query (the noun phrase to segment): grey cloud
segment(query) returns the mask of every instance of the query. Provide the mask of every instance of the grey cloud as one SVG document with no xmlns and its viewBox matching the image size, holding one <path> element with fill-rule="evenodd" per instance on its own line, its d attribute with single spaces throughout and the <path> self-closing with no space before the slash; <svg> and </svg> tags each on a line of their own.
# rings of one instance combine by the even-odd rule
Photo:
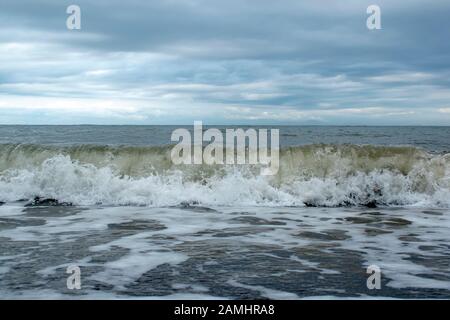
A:
<svg viewBox="0 0 450 320">
<path fill-rule="evenodd" d="M 421 117 L 414 117 L 414 110 L 430 108 L 437 119 L 441 119 L 436 110 L 448 107 L 450 91 L 450 57 L 449 29 L 450 3 L 446 1 L 376 1 L 382 9 L 382 30 L 370 31 L 365 27 L 366 8 L 373 1 L 296 1 L 240 0 L 222 1 L 214 0 L 116 1 L 75 1 L 82 9 L 82 31 L 65 30 L 65 8 L 73 2 L 44 0 L 34 1 L 3 0 L 0 6 L 0 26 L 5 32 L 0 33 L 0 94 L 8 96 L 25 96 L 95 99 L 127 98 L 131 102 L 139 101 L 138 113 L 146 114 L 146 109 L 158 102 L 177 105 L 181 117 L 198 105 L 198 113 L 225 121 L 225 114 L 208 115 L 208 105 L 241 106 L 242 112 L 236 112 L 236 118 L 249 119 L 247 110 L 257 113 L 253 119 L 266 118 L 280 110 L 288 110 L 301 118 L 303 112 L 321 111 L 308 119 L 331 121 L 336 117 L 320 110 L 342 110 L 368 108 L 373 111 L 391 109 L 406 121 L 422 121 Z M 372 114 L 361 113 L 355 119 L 372 122 Z M 176 119 L 167 115 L 167 122 Z"/>
</svg>

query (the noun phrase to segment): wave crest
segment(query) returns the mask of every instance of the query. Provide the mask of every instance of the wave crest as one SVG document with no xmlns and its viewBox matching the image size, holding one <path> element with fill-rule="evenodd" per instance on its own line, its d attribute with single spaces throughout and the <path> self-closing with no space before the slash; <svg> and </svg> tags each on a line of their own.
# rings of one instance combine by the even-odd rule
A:
<svg viewBox="0 0 450 320">
<path fill-rule="evenodd" d="M 153 147 L 118 147 L 85 145 L 65 147 L 0 144 L 0 201 L 14 201 L 20 199 L 31 199 L 37 196 L 56 199 L 78 205 L 131 205 L 170 206 L 182 203 L 231 206 L 236 205 L 300 206 L 407 205 L 450 208 L 450 154 L 432 155 L 420 149 L 409 147 L 360 146 L 352 145 L 313 145 L 283 148 L 280 153 L 280 170 L 276 176 L 260 176 L 257 166 L 242 165 L 224 166 L 190 165 L 172 165 L 170 158 L 171 146 Z"/>
</svg>

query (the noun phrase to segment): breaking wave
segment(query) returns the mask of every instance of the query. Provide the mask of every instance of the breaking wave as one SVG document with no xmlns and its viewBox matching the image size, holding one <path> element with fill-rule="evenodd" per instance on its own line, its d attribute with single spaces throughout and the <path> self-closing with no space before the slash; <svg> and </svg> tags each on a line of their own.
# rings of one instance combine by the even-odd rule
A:
<svg viewBox="0 0 450 320">
<path fill-rule="evenodd" d="M 412 147 L 364 146 L 352 145 L 313 145 L 283 148 L 280 152 L 280 169 L 276 176 L 261 176 L 257 165 L 237 165 L 219 166 L 197 165 L 173 165 L 170 158 L 171 146 L 149 147 L 120 147 L 85 145 L 64 147 L 16 144 L 2 144 L 0 148 L 0 201 L 7 202 L 38 197 L 55 199 L 76 205 L 126 205 L 171 206 L 182 204 L 196 204 L 208 206 L 260 205 L 269 206 L 397 206 L 450 207 L 450 154 L 430 154 L 423 150 Z"/>
</svg>

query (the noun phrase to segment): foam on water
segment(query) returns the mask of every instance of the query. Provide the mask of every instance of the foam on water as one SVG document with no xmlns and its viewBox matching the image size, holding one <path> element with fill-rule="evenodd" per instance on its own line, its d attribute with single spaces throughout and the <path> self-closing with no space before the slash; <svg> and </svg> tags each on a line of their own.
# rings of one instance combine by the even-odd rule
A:
<svg viewBox="0 0 450 320">
<path fill-rule="evenodd" d="M 284 148 L 281 153 L 279 173 L 274 176 L 259 176 L 259 167 L 246 165 L 224 166 L 190 165 L 173 165 L 170 160 L 170 147 L 114 147 L 100 146 L 50 147 L 30 145 L 0 145 L 0 201 L 8 202 L 37 197 L 51 198 L 77 205 L 143 205 L 156 207 L 177 205 L 183 203 L 229 206 L 239 205 L 276 206 L 348 206 L 372 203 L 388 206 L 405 205 L 425 207 L 450 207 L 450 154 L 431 155 L 422 150 L 410 147 L 340 146 L 316 145 Z"/>
<path fill-rule="evenodd" d="M 448 248 L 450 221 L 447 210 L 424 211 L 420 209 L 300 208 L 223 207 L 203 208 L 158 208 L 136 207 L 90 208 L 64 216 L 51 214 L 56 208 L 23 208 L 25 215 L 18 215 L 7 205 L 0 208 L 4 222 L 15 220 L 15 225 L 4 226 L 0 233 L 4 252 L 0 254 L 2 297 L 34 297 L 34 287 L 53 288 L 46 297 L 61 298 L 65 297 L 124 298 L 131 296 L 155 298 L 254 297 L 277 299 L 294 299 L 309 296 L 369 298 L 377 292 L 369 292 L 365 286 L 367 266 L 374 264 L 381 268 L 383 285 L 380 295 L 384 297 L 397 297 L 403 294 L 410 297 L 426 297 L 433 292 L 445 296 L 450 287 L 450 277 L 448 267 Z M 82 292 L 70 292 L 65 289 L 66 269 L 70 265 L 78 265 L 82 270 Z"/>
<path fill-rule="evenodd" d="M 280 153 L 280 169 L 276 176 L 261 176 L 259 166 L 237 166 L 173 165 L 170 159 L 171 146 L 144 146 L 148 141 L 144 136 L 132 147 L 130 129 L 123 129 L 126 140 L 110 139 L 111 130 L 100 139 L 98 128 L 71 142 L 65 136 L 61 141 L 69 145 L 0 144 L 0 298 L 107 299 L 147 298 L 154 299 L 201 299 L 224 298 L 237 299 L 358 298 L 448 298 L 450 294 L 449 254 L 450 202 L 450 157 L 448 145 L 448 129 L 429 129 L 432 135 L 425 136 L 422 128 L 407 139 L 412 144 L 425 146 L 428 138 L 441 134 L 429 151 L 407 146 L 314 145 L 294 146 L 286 143 Z M 82 269 L 82 290 L 73 292 L 66 288 L 66 267 L 76 265 Z M 375 264 L 382 270 L 382 289 L 370 291 L 366 288 L 367 266 Z M 340 129 L 319 129 L 311 134 L 310 144 L 321 140 L 338 144 L 343 139 L 334 136 Z M 37 196 L 74 204 L 66 207 L 24 206 Z M 403 143 L 404 139 L 397 133 L 416 129 L 381 129 L 376 132 L 392 131 L 384 144 Z M 27 128 L 21 130 L 27 134 L 16 141 L 8 128 L 11 137 L 2 141 L 47 143 L 39 136 L 33 140 Z M 81 143 L 106 143 L 121 141 L 128 146 L 87 145 Z M 369 127 L 366 143 L 376 143 L 372 131 Z M 165 141 L 166 134 L 160 134 L 154 141 Z M 366 130 L 347 128 L 345 132 Z M 346 142 L 361 143 L 359 138 Z M 379 206 L 374 209 L 362 206 Z"/>
</svg>

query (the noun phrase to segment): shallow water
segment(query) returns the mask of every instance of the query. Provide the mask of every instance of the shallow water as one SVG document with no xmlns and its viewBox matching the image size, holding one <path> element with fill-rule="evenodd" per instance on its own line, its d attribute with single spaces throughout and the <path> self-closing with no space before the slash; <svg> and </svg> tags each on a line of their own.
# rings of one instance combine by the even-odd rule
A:
<svg viewBox="0 0 450 320">
<path fill-rule="evenodd" d="M 0 206 L 0 298 L 164 298 L 291 299 L 316 297 L 337 298 L 349 297 L 360 298 L 450 298 L 450 214 L 446 209 L 379 208 L 375 209 L 361 208 L 237 207 L 198 207 L 184 206 L 160 208 L 132 207 L 24 207 L 22 202 Z M 81 290 L 68 290 L 66 284 L 68 265 L 78 265 L 81 270 Z M 381 289 L 369 290 L 366 285 L 368 275 L 365 270 L 371 264 L 381 268 Z"/>
</svg>

